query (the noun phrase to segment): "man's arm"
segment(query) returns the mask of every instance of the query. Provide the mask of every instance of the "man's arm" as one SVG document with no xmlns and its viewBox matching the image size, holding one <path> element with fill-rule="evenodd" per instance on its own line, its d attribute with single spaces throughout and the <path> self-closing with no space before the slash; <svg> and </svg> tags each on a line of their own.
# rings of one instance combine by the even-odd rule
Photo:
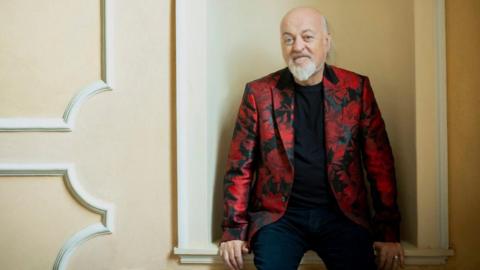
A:
<svg viewBox="0 0 480 270">
<path fill-rule="evenodd" d="M 360 118 L 361 132 L 361 145 L 363 162 L 366 169 L 368 181 L 370 182 L 370 187 L 375 213 L 373 220 L 374 232 L 374 240 L 384 242 L 400 242 L 399 229 L 400 215 L 397 203 L 397 193 L 393 154 L 385 128 L 385 125 L 376 101 L 368 78 L 366 76 L 363 81 L 362 98 L 362 110 Z"/>
<path fill-rule="evenodd" d="M 258 118 L 257 109 L 254 97 L 248 85 L 247 85 L 240 105 L 231 143 L 226 167 L 226 171 L 224 179 L 224 219 L 222 224 L 223 232 L 221 242 L 232 240 L 246 240 L 249 220 L 247 214 L 250 186 L 254 173 L 254 163 L 257 140 Z"/>
</svg>

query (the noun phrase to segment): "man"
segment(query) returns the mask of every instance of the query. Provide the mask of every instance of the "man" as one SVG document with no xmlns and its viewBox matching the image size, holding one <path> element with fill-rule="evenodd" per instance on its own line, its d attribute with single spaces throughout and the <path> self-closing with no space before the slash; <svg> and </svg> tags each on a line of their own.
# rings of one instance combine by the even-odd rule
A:
<svg viewBox="0 0 480 270">
<path fill-rule="evenodd" d="M 256 269 L 297 269 L 303 254 L 308 250 L 314 250 L 322 259 L 328 269 L 395 269 L 404 264 L 404 253 L 399 241 L 399 226 L 400 216 L 396 200 L 397 196 L 393 157 L 383 121 L 372 91 L 368 78 L 324 63 L 331 46 L 331 39 L 324 16 L 313 8 L 296 8 L 287 13 L 282 20 L 280 29 L 283 57 L 289 67 L 247 84 L 239 110 L 227 163 L 227 168 L 224 183 L 224 211 L 223 234 L 220 245 L 219 254 L 230 269 L 243 269 L 243 254 L 253 251 Z M 367 172 L 375 215 L 371 219 L 367 199 L 367 189 L 363 179 L 363 166 Z M 378 254 L 375 261 L 374 248 Z"/>
</svg>

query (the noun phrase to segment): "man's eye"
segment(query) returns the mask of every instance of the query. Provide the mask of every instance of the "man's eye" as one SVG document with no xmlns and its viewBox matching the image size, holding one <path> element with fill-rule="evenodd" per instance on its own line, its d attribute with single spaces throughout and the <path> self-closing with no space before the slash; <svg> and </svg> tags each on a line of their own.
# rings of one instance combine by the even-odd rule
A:
<svg viewBox="0 0 480 270">
<path fill-rule="evenodd" d="M 310 41 L 314 39 L 314 37 L 309 35 L 310 36 L 306 36 L 303 38 L 307 41 Z"/>
<path fill-rule="evenodd" d="M 284 43 L 288 45 L 292 44 L 293 43 L 293 39 L 291 38 L 286 38 L 285 40 L 284 38 Z"/>
</svg>

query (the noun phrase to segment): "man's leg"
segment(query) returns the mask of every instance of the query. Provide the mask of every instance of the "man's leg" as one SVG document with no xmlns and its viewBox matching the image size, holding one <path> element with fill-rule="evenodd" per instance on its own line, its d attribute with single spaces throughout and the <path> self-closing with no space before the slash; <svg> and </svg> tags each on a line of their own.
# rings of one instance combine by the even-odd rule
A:
<svg viewBox="0 0 480 270">
<path fill-rule="evenodd" d="M 376 268 L 373 246 L 373 242 L 370 233 L 364 228 L 343 216 L 339 216 L 339 218 L 322 225 L 317 232 L 313 233 L 311 240 L 312 249 L 320 256 L 329 270 L 338 270 L 342 269 L 349 270 L 353 269 L 358 270 L 375 270 Z"/>
<path fill-rule="evenodd" d="M 274 223 L 262 227 L 255 235 L 251 244 L 254 255 L 254 262 L 257 269 L 262 270 L 296 270 L 303 256 L 307 249 L 307 243 L 302 232 L 291 222 L 287 212 L 281 219 Z"/>
</svg>

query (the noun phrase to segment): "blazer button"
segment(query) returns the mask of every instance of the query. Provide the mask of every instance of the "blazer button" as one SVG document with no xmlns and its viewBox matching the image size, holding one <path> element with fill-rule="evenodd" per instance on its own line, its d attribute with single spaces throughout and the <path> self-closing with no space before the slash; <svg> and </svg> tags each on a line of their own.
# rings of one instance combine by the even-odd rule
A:
<svg viewBox="0 0 480 270">
<path fill-rule="evenodd" d="M 286 202 L 287 199 L 286 196 L 282 196 L 281 200 L 282 202 Z"/>
</svg>

